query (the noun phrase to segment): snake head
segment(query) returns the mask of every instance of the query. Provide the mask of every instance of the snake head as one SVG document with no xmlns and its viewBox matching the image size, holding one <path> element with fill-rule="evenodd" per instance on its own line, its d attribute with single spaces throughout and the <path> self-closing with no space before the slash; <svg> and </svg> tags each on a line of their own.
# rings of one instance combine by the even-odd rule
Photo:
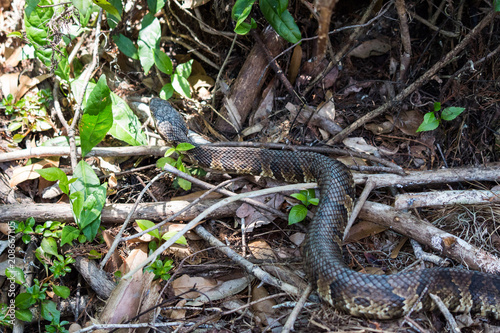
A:
<svg viewBox="0 0 500 333">
<path fill-rule="evenodd" d="M 169 143 L 174 143 L 191 142 L 191 140 L 187 137 L 188 129 L 184 120 L 177 110 L 172 107 L 170 103 L 165 100 L 158 98 L 153 98 L 150 102 L 150 109 L 156 121 L 156 126 L 159 133 L 164 140 Z"/>
</svg>

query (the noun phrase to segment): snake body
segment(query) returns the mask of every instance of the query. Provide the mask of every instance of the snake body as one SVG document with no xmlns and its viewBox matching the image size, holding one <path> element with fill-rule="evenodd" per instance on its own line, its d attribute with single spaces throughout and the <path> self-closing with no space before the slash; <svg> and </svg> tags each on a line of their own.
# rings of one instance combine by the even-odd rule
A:
<svg viewBox="0 0 500 333">
<path fill-rule="evenodd" d="M 473 271 L 443 268 L 431 268 L 413 272 L 384 275 L 373 275 L 353 271 L 344 263 L 342 253 L 342 235 L 354 202 L 354 187 L 351 173 L 341 162 L 316 153 L 309 152 L 281 151 L 253 148 L 238 148 L 199 146 L 187 137 L 187 127 L 181 115 L 166 101 L 154 98 L 149 105 L 156 119 L 158 131 L 167 142 L 175 143 L 188 142 L 196 147 L 186 153 L 201 166 L 232 173 L 260 175 L 290 182 L 308 182 L 316 180 L 320 189 L 320 200 L 315 214 L 310 224 L 304 247 L 306 271 L 311 282 L 317 286 L 317 290 L 321 298 L 336 308 L 356 316 L 381 319 L 387 319 L 403 316 L 412 311 L 432 310 L 436 307 L 429 294 L 438 295 L 451 312 L 477 312 L 484 316 L 490 316 L 500 320 L 500 276 Z"/>
</svg>

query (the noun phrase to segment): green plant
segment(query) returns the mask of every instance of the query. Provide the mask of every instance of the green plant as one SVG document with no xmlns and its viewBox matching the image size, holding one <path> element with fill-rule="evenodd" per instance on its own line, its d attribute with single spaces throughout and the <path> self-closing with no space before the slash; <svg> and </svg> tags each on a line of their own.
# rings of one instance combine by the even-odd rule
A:
<svg viewBox="0 0 500 333">
<path fill-rule="evenodd" d="M 30 309 L 35 305 L 39 305 L 40 316 L 51 323 L 46 326 L 47 331 L 52 332 L 67 332 L 62 326 L 70 323 L 66 321 L 60 322 L 60 313 L 57 309 L 56 303 L 47 299 L 47 292 L 49 285 L 54 293 L 54 294 L 65 299 L 69 297 L 70 293 L 69 288 L 62 286 L 58 286 L 52 283 L 41 283 L 38 279 L 34 279 L 31 287 L 27 285 L 23 271 L 17 267 L 12 268 L 6 268 L 6 277 L 13 280 L 18 284 L 24 286 L 26 291 L 17 295 L 15 299 L 15 315 L 17 319 L 28 322 L 32 320 L 32 313 Z"/>
<path fill-rule="evenodd" d="M 175 147 L 168 149 L 165 154 L 165 157 L 158 159 L 157 164 L 157 168 L 163 169 L 165 164 L 169 164 L 181 171 L 187 173 L 191 175 L 195 175 L 202 176 L 205 174 L 204 170 L 199 168 L 187 168 L 183 162 L 184 157 L 183 152 L 187 151 L 196 147 L 189 143 L 180 143 Z M 174 186 L 178 186 L 187 191 L 191 189 L 191 183 L 183 178 L 176 177 L 174 181 Z M 179 154 L 177 159 L 169 157 L 175 153 Z"/>
<path fill-rule="evenodd" d="M 54 128 L 50 119 L 47 113 L 48 100 L 52 100 L 52 93 L 48 90 L 42 89 L 35 95 L 27 95 L 15 103 L 14 98 L 10 93 L 1 101 L 0 105 L 5 108 L 5 114 L 11 116 L 8 128 L 9 131 L 14 132 L 19 130 L 23 133 L 16 133 L 13 138 L 14 142 L 18 143 L 30 132 L 39 132 L 48 130 Z"/>
<path fill-rule="evenodd" d="M 416 132 L 429 131 L 436 129 L 443 120 L 450 121 L 454 119 L 460 115 L 465 109 L 461 107 L 448 107 L 442 110 L 441 115 L 437 114 L 441 109 L 441 103 L 435 101 L 434 106 L 434 112 L 429 112 L 424 115 L 424 119 L 422 123 L 418 128 Z"/>
<path fill-rule="evenodd" d="M 278 34 L 291 43 L 298 43 L 301 39 L 301 34 L 299 29 L 290 13 L 287 9 L 288 5 L 288 0 L 259 0 L 259 8 L 266 19 Z M 234 30 L 237 34 L 244 35 L 257 26 L 255 21 L 252 17 L 249 23 L 245 22 L 251 11 L 251 9 L 256 0 L 237 0 L 232 10 L 232 17 L 236 22 L 236 26 Z"/>
<path fill-rule="evenodd" d="M 318 205 L 319 199 L 315 197 L 315 192 L 313 188 L 308 190 L 302 190 L 298 193 L 291 194 L 291 196 L 301 201 L 301 204 L 296 205 L 291 208 L 289 213 L 288 220 L 289 225 L 294 224 L 300 222 L 306 218 L 308 210 L 307 207 L 312 204 L 313 205 Z"/>
<path fill-rule="evenodd" d="M 12 319 L 9 314 L 9 306 L 8 308 L 7 304 L 1 303 L 0 306 L 0 326 L 10 328 L 12 328 Z"/>
<path fill-rule="evenodd" d="M 156 279 L 160 278 L 164 280 L 168 280 L 170 278 L 170 274 L 167 273 L 172 269 L 172 265 L 173 261 L 169 259 L 165 259 L 162 263 L 162 261 L 158 259 L 152 263 L 148 266 L 145 269 L 146 272 L 151 272 L 155 274 L 155 279 Z"/>
<path fill-rule="evenodd" d="M 160 236 L 160 233 L 158 229 L 153 230 L 147 233 L 160 241 L 164 240 L 166 241 L 172 237 L 178 232 L 176 231 L 171 231 L 167 232 Z M 141 230 L 146 230 L 155 226 L 155 223 L 151 221 L 147 220 L 138 219 L 136 222 Z M 187 242 L 184 236 L 181 236 L 175 243 L 183 245 L 187 245 Z"/>
</svg>

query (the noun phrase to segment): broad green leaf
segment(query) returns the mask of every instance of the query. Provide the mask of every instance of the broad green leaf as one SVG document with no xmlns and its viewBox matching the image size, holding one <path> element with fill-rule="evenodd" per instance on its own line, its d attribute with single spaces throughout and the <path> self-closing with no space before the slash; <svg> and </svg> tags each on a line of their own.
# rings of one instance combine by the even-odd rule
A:
<svg viewBox="0 0 500 333">
<path fill-rule="evenodd" d="M 164 240 L 168 240 L 178 233 L 178 231 L 173 231 L 175 230 L 171 231 L 170 231 L 163 234 L 162 237 Z M 183 236 L 181 236 L 175 243 L 188 246 L 187 245 L 187 241 L 185 237 Z"/>
<path fill-rule="evenodd" d="M 300 200 L 305 206 L 307 203 L 307 199 L 305 195 L 301 193 L 293 193 L 289 195 L 293 197 L 298 200 Z"/>
<path fill-rule="evenodd" d="M 309 203 L 314 205 L 318 205 L 319 203 L 319 199 L 317 198 L 312 198 L 308 200 Z"/>
<path fill-rule="evenodd" d="M 172 97 L 174 91 L 173 87 L 171 83 L 166 83 L 161 89 L 160 94 L 159 92 L 159 97 L 165 100 L 167 100 Z"/>
<path fill-rule="evenodd" d="M 54 285 L 53 288 L 54 293 L 64 299 L 68 298 L 70 295 L 70 290 L 68 287 L 64 286 L 60 286 Z"/>
<path fill-rule="evenodd" d="M 296 43 L 300 41 L 301 37 L 300 31 L 293 18 L 287 9 L 283 10 L 284 4 L 282 4 L 277 0 L 259 0 L 259 5 L 262 12 L 267 21 L 269 22 L 276 32 L 286 40 L 292 43 Z"/>
<path fill-rule="evenodd" d="M 445 120 L 450 121 L 454 119 L 460 115 L 465 109 L 466 108 L 460 107 L 448 107 L 444 109 L 441 115 L 441 118 Z"/>
<path fill-rule="evenodd" d="M 92 11 L 93 4 L 91 0 L 72 0 L 73 5 L 77 8 L 81 16 L 80 15 L 80 20 L 81 20 L 89 15 Z"/>
<path fill-rule="evenodd" d="M 497 12 L 500 12 L 500 0 L 494 0 L 493 3 L 494 10 Z"/>
<path fill-rule="evenodd" d="M 37 302 L 33 299 L 30 293 L 21 293 L 15 297 L 15 306 L 22 310 L 27 309 Z"/>
<path fill-rule="evenodd" d="M 136 222 L 141 229 L 143 231 L 155 226 L 155 223 L 151 221 L 147 220 L 143 220 L 139 219 L 140 220 L 136 220 Z M 159 240 L 161 239 L 160 234 L 158 229 L 157 229 L 147 233 L 150 235 L 157 238 Z"/>
<path fill-rule="evenodd" d="M 61 243 L 60 246 L 63 246 L 64 244 L 68 244 L 72 245 L 72 241 L 76 239 L 80 234 L 80 231 L 76 228 L 72 226 L 65 226 L 62 231 L 61 239 Z"/>
<path fill-rule="evenodd" d="M 175 91 L 181 95 L 187 97 L 187 98 L 191 98 L 190 86 L 188 80 L 184 77 L 178 74 L 179 73 L 174 73 L 172 76 L 172 85 Z"/>
<path fill-rule="evenodd" d="M 7 278 L 15 280 L 14 281 L 14 282 L 20 285 L 25 283 L 26 282 L 23 270 L 21 268 L 17 267 L 7 267 L 5 270 L 5 274 Z"/>
<path fill-rule="evenodd" d="M 105 11 L 110 14 L 114 16 L 116 19 L 121 20 L 121 17 L 119 11 L 109 2 L 105 0 L 92 0 L 96 5 L 100 7 Z"/>
<path fill-rule="evenodd" d="M 288 218 L 288 223 L 289 225 L 294 224 L 300 222 L 306 218 L 308 209 L 303 205 L 298 204 L 300 205 L 293 206 L 290 210 Z"/>
<path fill-rule="evenodd" d="M 192 69 L 193 60 L 189 60 L 188 62 L 180 64 L 176 67 L 176 71 L 175 72 L 181 76 L 187 79 L 191 75 Z"/>
<path fill-rule="evenodd" d="M 179 186 L 184 190 L 187 191 L 191 189 L 191 182 L 188 181 L 182 178 L 179 177 L 177 178 Z"/>
<path fill-rule="evenodd" d="M 137 43 L 138 43 L 139 55 L 140 61 L 146 75 L 148 74 L 150 69 L 154 63 L 154 59 L 153 50 L 159 48 L 159 44 L 161 36 L 161 28 L 158 19 L 154 17 L 152 13 L 148 13 L 143 19 L 142 24 Z"/>
<path fill-rule="evenodd" d="M 112 108 L 113 116 L 113 124 L 108 133 L 114 137 L 127 143 L 134 146 L 143 145 L 147 145 L 147 139 L 141 127 L 142 125 L 137 117 L 130 108 L 126 102 L 114 93 L 111 93 Z M 75 80 L 71 84 L 72 89 L 75 93 L 76 96 L 80 96 L 84 85 L 83 81 L 79 80 Z M 95 83 L 89 83 L 87 88 L 86 93 L 82 107 L 85 107 L 87 102 L 86 99 L 91 91 L 95 87 Z"/>
<path fill-rule="evenodd" d="M 99 216 L 99 218 L 95 220 L 84 228 L 82 230 L 83 235 L 79 235 L 79 241 L 81 236 L 83 236 L 86 238 L 82 241 L 79 242 L 83 243 L 87 241 L 87 240 L 92 241 L 96 236 L 99 230 L 100 225 L 101 221 Z"/>
<path fill-rule="evenodd" d="M 72 210 L 74 218 L 77 223 L 79 222 L 81 212 L 83 208 L 83 204 L 85 200 L 84 197 L 84 192 L 82 191 L 77 191 L 72 193 L 71 193 L 69 197 L 71 201 Z"/>
<path fill-rule="evenodd" d="M 170 75 L 172 74 L 173 68 L 172 62 L 168 55 L 162 51 L 158 49 L 153 50 L 154 54 L 154 58 L 155 64 L 161 72 Z"/>
<path fill-rule="evenodd" d="M 165 5 L 165 1 L 163 0 L 147 0 L 148 7 L 151 13 L 155 14 L 161 10 Z"/>
<path fill-rule="evenodd" d="M 47 238 L 43 238 L 41 243 L 41 247 L 45 253 L 46 253 L 57 256 L 58 255 L 57 248 L 57 243 L 55 239 L 51 237 L 45 237 Z"/>
<path fill-rule="evenodd" d="M 190 143 L 180 143 L 176 146 L 175 150 L 180 151 L 187 151 L 192 149 L 196 147 Z"/>
<path fill-rule="evenodd" d="M 257 25 L 254 19 L 252 17 L 251 19 L 251 23 L 243 22 L 241 22 L 235 26 L 234 32 L 240 35 L 245 35 L 249 33 L 250 31 L 251 30 L 257 28 Z"/>
<path fill-rule="evenodd" d="M 28 0 L 27 2 L 26 0 L 25 17 L 30 18 L 31 14 L 37 7 L 40 2 L 40 0 Z"/>
<path fill-rule="evenodd" d="M 169 164 L 171 165 L 175 164 L 176 160 L 170 157 L 164 157 L 159 159 L 158 159 L 156 163 L 157 168 L 161 169 L 162 171 L 164 168 L 165 164 Z"/>
<path fill-rule="evenodd" d="M 45 320 L 52 321 L 54 320 L 59 321 L 60 316 L 60 312 L 57 310 L 57 306 L 56 303 L 50 300 L 45 300 L 41 302 L 41 315 Z"/>
<path fill-rule="evenodd" d="M 251 24 L 244 22 L 250 13 L 255 0 L 238 0 L 233 7 L 232 12 L 232 17 L 236 22 L 234 31 L 238 34 L 243 35 L 247 34 L 252 28 L 256 28 L 256 22 L 252 17 Z"/>
<path fill-rule="evenodd" d="M 170 148 L 165 152 L 164 156 L 167 157 L 171 155 L 176 152 L 176 148 Z"/>
<path fill-rule="evenodd" d="M 59 181 L 59 186 L 62 191 L 67 194 L 69 193 L 69 183 L 68 178 L 64 171 L 58 168 L 53 167 L 51 168 L 50 168 L 35 170 L 38 173 L 45 179 L 49 181 Z"/>
<path fill-rule="evenodd" d="M 89 95 L 80 124 L 80 135 L 82 150 L 82 156 L 84 156 L 104 138 L 113 124 L 113 116 L 111 106 L 110 91 L 107 85 L 105 75 L 102 75 L 97 84 Z"/>
<path fill-rule="evenodd" d="M 71 184 L 72 191 L 83 191 L 85 199 L 87 197 L 101 185 L 99 179 L 93 170 L 91 166 L 87 164 L 83 159 L 77 165 L 72 176 L 78 180 Z"/>
<path fill-rule="evenodd" d="M 118 47 L 121 52 L 132 59 L 139 60 L 139 54 L 137 48 L 132 41 L 127 37 L 120 33 L 120 34 L 112 36 L 112 38 L 115 43 Z"/>
<path fill-rule="evenodd" d="M 30 310 L 28 309 L 21 309 L 17 310 L 16 308 L 15 312 L 15 316 L 18 320 L 26 322 L 31 322 L 32 320 L 32 314 Z"/>
<path fill-rule="evenodd" d="M 109 0 L 109 3 L 119 12 L 118 16 L 114 15 L 113 15 L 108 12 L 109 15 L 107 15 L 107 21 L 111 29 L 114 29 L 118 25 L 121 20 L 121 16 L 123 12 L 123 5 L 122 0 Z"/>
<path fill-rule="evenodd" d="M 436 129 L 439 125 L 439 121 L 435 116 L 434 112 L 430 112 L 424 115 L 424 119 L 422 123 L 415 132 L 430 131 Z"/>
</svg>

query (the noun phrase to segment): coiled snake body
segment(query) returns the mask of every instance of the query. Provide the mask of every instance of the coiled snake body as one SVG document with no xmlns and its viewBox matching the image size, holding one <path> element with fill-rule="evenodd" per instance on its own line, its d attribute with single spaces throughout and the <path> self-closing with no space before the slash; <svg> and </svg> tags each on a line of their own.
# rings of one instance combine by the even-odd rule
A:
<svg viewBox="0 0 500 333">
<path fill-rule="evenodd" d="M 431 310 L 436 307 L 428 294 L 436 294 L 452 312 L 478 312 L 485 316 L 491 316 L 500 320 L 500 276 L 467 270 L 440 268 L 433 268 L 412 272 L 389 275 L 373 275 L 361 273 L 351 270 L 344 262 L 342 256 L 342 235 L 353 205 L 354 193 L 352 174 L 341 162 L 316 153 L 306 152 L 280 151 L 252 148 L 209 147 L 196 145 L 187 136 L 187 127 L 180 114 L 166 101 L 154 98 L 149 105 L 156 119 L 158 131 L 166 141 L 175 143 L 188 142 L 196 147 L 186 153 L 201 166 L 233 173 L 260 175 L 290 182 L 308 182 L 316 180 L 320 188 L 320 199 L 315 216 L 310 224 L 304 247 L 306 270 L 311 282 L 315 284 L 320 297 L 336 308 L 357 316 L 382 319 L 386 319 L 403 316 L 412 311 Z"/>
</svg>

